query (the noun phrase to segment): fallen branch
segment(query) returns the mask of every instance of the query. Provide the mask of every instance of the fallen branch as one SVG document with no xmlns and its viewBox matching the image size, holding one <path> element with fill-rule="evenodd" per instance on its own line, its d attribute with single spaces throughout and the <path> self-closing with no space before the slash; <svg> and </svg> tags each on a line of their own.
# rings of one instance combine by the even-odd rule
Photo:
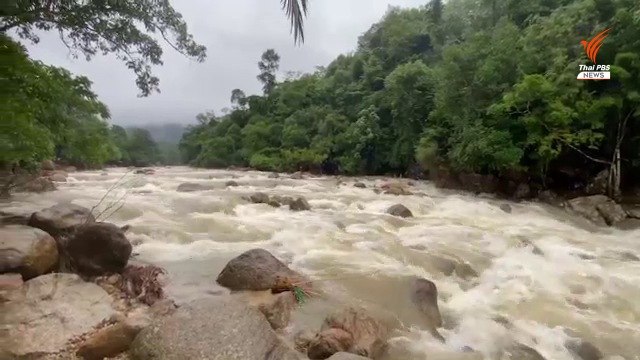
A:
<svg viewBox="0 0 640 360">
<path fill-rule="evenodd" d="M 120 185 L 120 181 L 126 177 L 132 170 L 129 170 L 123 174 L 107 191 L 102 197 L 97 204 L 92 207 L 84 222 L 86 224 L 88 223 L 91 215 L 93 215 L 94 210 L 105 200 L 108 195 Z M 97 219 L 102 213 L 95 217 L 97 221 Z"/>
</svg>

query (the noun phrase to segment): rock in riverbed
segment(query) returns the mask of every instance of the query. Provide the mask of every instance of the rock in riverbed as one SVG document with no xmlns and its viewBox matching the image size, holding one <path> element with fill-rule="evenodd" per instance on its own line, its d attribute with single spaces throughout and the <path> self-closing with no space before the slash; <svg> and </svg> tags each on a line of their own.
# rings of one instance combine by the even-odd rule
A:
<svg viewBox="0 0 640 360">
<path fill-rule="evenodd" d="M 3 346 L 9 358 L 34 358 L 63 351 L 69 346 L 71 340 L 91 331 L 117 313 L 113 306 L 113 299 L 101 288 L 96 284 L 84 282 L 79 276 L 72 274 L 48 274 L 33 279 L 25 283 L 22 288 L 6 295 L 9 301 L 3 304 L 3 335 L 7 340 Z"/>
<path fill-rule="evenodd" d="M 272 360 L 297 360 L 303 357 L 285 345 L 274 332 L 262 313 L 256 309 L 232 297 L 225 297 L 212 300 L 200 300 L 180 307 L 175 313 L 144 329 L 136 338 L 131 347 L 130 355 L 133 360 L 161 359 L 166 360 L 247 360 L 251 359 Z"/>
<path fill-rule="evenodd" d="M 179 192 L 190 192 L 201 191 L 212 190 L 213 188 L 212 186 L 208 185 L 201 184 L 195 183 L 182 183 L 177 187 L 176 191 Z"/>
<path fill-rule="evenodd" d="M 411 295 L 411 300 L 426 317 L 430 333 L 436 338 L 443 340 L 445 339 L 438 333 L 437 328 L 442 326 L 443 322 L 438 305 L 438 293 L 436 285 L 431 281 L 421 278 L 415 278 L 413 288 Z"/>
<path fill-rule="evenodd" d="M 412 217 L 413 217 L 413 215 L 411 211 L 405 206 L 401 204 L 396 204 L 392 206 L 386 211 L 386 212 L 391 215 L 405 218 Z"/>
<path fill-rule="evenodd" d="M 73 236 L 69 238 L 66 244 L 66 253 L 69 257 L 76 271 L 81 274 L 91 276 L 98 276 L 107 273 L 120 273 L 127 264 L 132 251 L 132 245 L 127 239 L 122 229 L 114 224 L 102 222 L 89 224 L 78 227 L 77 231 Z"/>
<path fill-rule="evenodd" d="M 627 215 L 623 208 L 612 200 L 603 195 L 595 195 L 591 196 L 574 198 L 568 201 L 569 207 L 578 214 L 599 225 L 614 225 L 626 218 Z"/>
<path fill-rule="evenodd" d="M 95 218 L 87 208 L 74 204 L 58 204 L 34 213 L 30 217 L 28 225 L 42 230 L 48 233 L 57 239 L 74 231 L 76 227 L 83 224 L 87 224 L 95 222 Z"/>
<path fill-rule="evenodd" d="M 300 278 L 301 275 L 292 270 L 266 250 L 262 249 L 253 249 L 245 252 L 229 261 L 217 278 L 217 283 L 231 290 L 264 290 L 273 289 L 276 285 L 279 278 Z"/>
<path fill-rule="evenodd" d="M 389 331 L 386 325 L 361 311 L 352 308 L 348 308 L 337 312 L 327 317 L 322 326 L 319 333 L 310 343 L 307 352 L 310 359 L 326 359 L 338 352 L 346 352 L 358 355 L 366 356 L 374 359 L 378 357 L 385 351 L 387 344 L 386 342 Z"/>
<path fill-rule="evenodd" d="M 58 250 L 56 242 L 50 235 L 39 229 L 21 225 L 12 225 L 0 228 L 0 273 L 13 272 L 17 272 L 21 274 L 24 280 L 28 280 L 43 274 L 53 269 L 58 260 Z"/>
<path fill-rule="evenodd" d="M 311 207 L 306 198 L 302 197 L 299 197 L 292 201 L 289 205 L 290 210 L 295 211 L 306 211 L 311 209 Z"/>
</svg>

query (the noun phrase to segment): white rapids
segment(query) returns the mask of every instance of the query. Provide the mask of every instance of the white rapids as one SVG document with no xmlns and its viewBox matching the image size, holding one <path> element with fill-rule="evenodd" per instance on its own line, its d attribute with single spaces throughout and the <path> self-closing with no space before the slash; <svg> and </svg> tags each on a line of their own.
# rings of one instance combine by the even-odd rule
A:
<svg viewBox="0 0 640 360">
<path fill-rule="evenodd" d="M 163 265 L 169 272 L 169 293 L 180 301 L 219 294 L 221 290 L 215 283 L 216 276 L 229 259 L 248 249 L 259 247 L 269 250 L 292 268 L 313 278 L 333 277 L 322 285 L 334 298 L 363 305 L 395 317 L 399 324 L 390 343 L 406 359 L 465 359 L 462 348 L 468 346 L 485 355 L 486 360 L 508 336 L 533 348 L 549 360 L 574 360 L 562 344 L 570 335 L 583 337 L 612 359 L 640 360 L 640 238 L 640 231 L 595 228 L 558 210 L 534 203 L 511 204 L 513 211 L 509 215 L 498 208 L 503 202 L 488 196 L 482 197 L 436 189 L 430 182 L 416 181 L 411 190 L 422 195 L 398 196 L 373 193 L 372 186 L 390 179 L 361 177 L 367 188 L 355 188 L 351 178 L 338 185 L 335 177 L 316 177 L 300 180 L 268 177 L 268 173 L 171 167 L 157 168 L 155 175 L 125 175 L 127 168 L 71 173 L 67 183 L 60 183 L 58 191 L 42 194 L 16 194 L 10 201 L 0 203 L 0 210 L 24 213 L 68 201 L 92 208 L 117 181 L 124 183 L 103 200 L 96 213 L 112 205 L 100 218 L 120 225 L 131 224 L 128 236 L 134 245 L 135 260 Z M 416 314 L 395 280 L 413 274 L 430 279 L 438 285 L 440 309 L 446 326 L 438 331 L 447 339 L 444 344 L 433 338 L 428 331 L 411 321 Z M 250 204 L 240 197 L 258 191 L 273 195 L 306 196 L 313 211 L 295 212 L 262 204 Z M 451 258 L 466 261 L 477 271 L 479 277 L 464 280 L 454 274 L 445 275 L 429 264 L 432 258 Z M 400 202 L 413 212 L 415 218 L 403 219 L 384 214 L 387 207 Z M 212 191 L 176 192 L 178 185 L 185 182 L 213 185 Z M 510 319 L 513 327 L 507 328 L 495 318 L 499 315 Z M 225 188 L 225 182 L 233 178 L 240 186 Z"/>
</svg>

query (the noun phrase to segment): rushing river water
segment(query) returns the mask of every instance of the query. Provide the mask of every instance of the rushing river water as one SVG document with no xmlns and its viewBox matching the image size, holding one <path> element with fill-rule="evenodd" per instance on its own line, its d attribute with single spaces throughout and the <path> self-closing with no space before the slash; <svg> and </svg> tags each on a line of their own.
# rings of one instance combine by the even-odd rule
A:
<svg viewBox="0 0 640 360">
<path fill-rule="evenodd" d="M 323 290 L 333 301 L 363 305 L 378 315 L 396 319 L 397 325 L 391 343 L 398 359 L 470 359 L 460 351 L 465 345 L 483 353 L 487 359 L 510 338 L 532 347 L 549 360 L 573 360 L 563 344 L 569 335 L 579 336 L 599 347 L 606 356 L 621 356 L 627 360 L 640 360 L 640 260 L 640 232 L 595 228 L 558 210 L 531 203 L 512 204 L 512 213 L 502 212 L 499 200 L 439 190 L 427 182 L 416 182 L 410 189 L 421 195 L 404 196 L 377 194 L 371 188 L 389 179 L 359 178 L 368 188 L 354 188 L 354 179 L 344 179 L 340 186 L 332 176 L 303 179 L 269 178 L 267 173 L 175 168 L 157 168 L 154 175 L 125 175 L 126 169 L 72 173 L 56 192 L 41 194 L 18 194 L 9 202 L 0 205 L 4 211 L 30 212 L 67 200 L 92 208 L 117 181 L 125 183 L 102 201 L 99 211 L 122 197 L 122 201 L 103 214 L 102 219 L 119 208 L 107 221 L 133 226 L 127 235 L 134 245 L 135 260 L 162 265 L 169 271 L 168 291 L 179 303 L 224 292 L 215 282 L 216 276 L 229 259 L 246 250 L 258 247 L 267 249 L 297 271 L 321 280 Z M 440 310 L 446 323 L 439 331 L 447 339 L 444 344 L 434 339 L 420 321 L 421 316 L 410 303 L 406 275 L 416 275 L 433 280 L 438 285 Z M 313 211 L 292 212 L 286 207 L 276 208 L 263 204 L 250 204 L 241 198 L 259 190 L 270 195 L 306 196 Z M 317 328 L 327 310 L 312 303 L 300 310 L 306 324 Z M 468 263 L 479 275 L 463 279 L 450 269 L 451 260 Z M 411 209 L 415 218 L 403 219 L 385 214 L 385 209 L 399 202 Z M 186 182 L 214 185 L 212 191 L 176 192 L 177 185 Z M 224 187 L 231 178 L 241 186 Z M 503 319 L 508 318 L 512 326 L 504 326 Z"/>
</svg>

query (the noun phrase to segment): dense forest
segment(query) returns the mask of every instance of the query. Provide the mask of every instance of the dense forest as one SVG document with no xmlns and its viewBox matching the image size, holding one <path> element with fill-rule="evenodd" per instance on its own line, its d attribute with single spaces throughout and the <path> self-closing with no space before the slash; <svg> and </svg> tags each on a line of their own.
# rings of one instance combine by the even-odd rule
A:
<svg viewBox="0 0 640 360">
<path fill-rule="evenodd" d="M 409 9 L 391 8 L 386 15 L 359 38 L 356 51 L 336 58 L 329 65 L 295 79 L 277 80 L 280 56 L 271 48 L 264 52 L 257 66 L 264 94 L 247 96 L 240 88 L 229 94 L 233 109 L 225 115 L 200 114 L 197 124 L 187 129 L 179 147 L 190 165 L 205 167 L 246 166 L 268 171 L 309 171 L 321 173 L 427 175 L 442 182 L 464 180 L 466 174 L 495 177 L 515 192 L 513 184 L 530 183 L 539 189 L 550 188 L 567 191 L 584 189 L 595 176 L 605 177 L 608 193 L 616 198 L 623 189 L 633 186 L 640 173 L 640 1 L 634 0 L 451 0 L 446 2 L 434 0 L 422 7 Z M 581 43 L 610 28 L 597 54 L 597 63 L 611 65 L 611 81 L 578 81 L 579 65 L 593 65 Z"/>
</svg>

